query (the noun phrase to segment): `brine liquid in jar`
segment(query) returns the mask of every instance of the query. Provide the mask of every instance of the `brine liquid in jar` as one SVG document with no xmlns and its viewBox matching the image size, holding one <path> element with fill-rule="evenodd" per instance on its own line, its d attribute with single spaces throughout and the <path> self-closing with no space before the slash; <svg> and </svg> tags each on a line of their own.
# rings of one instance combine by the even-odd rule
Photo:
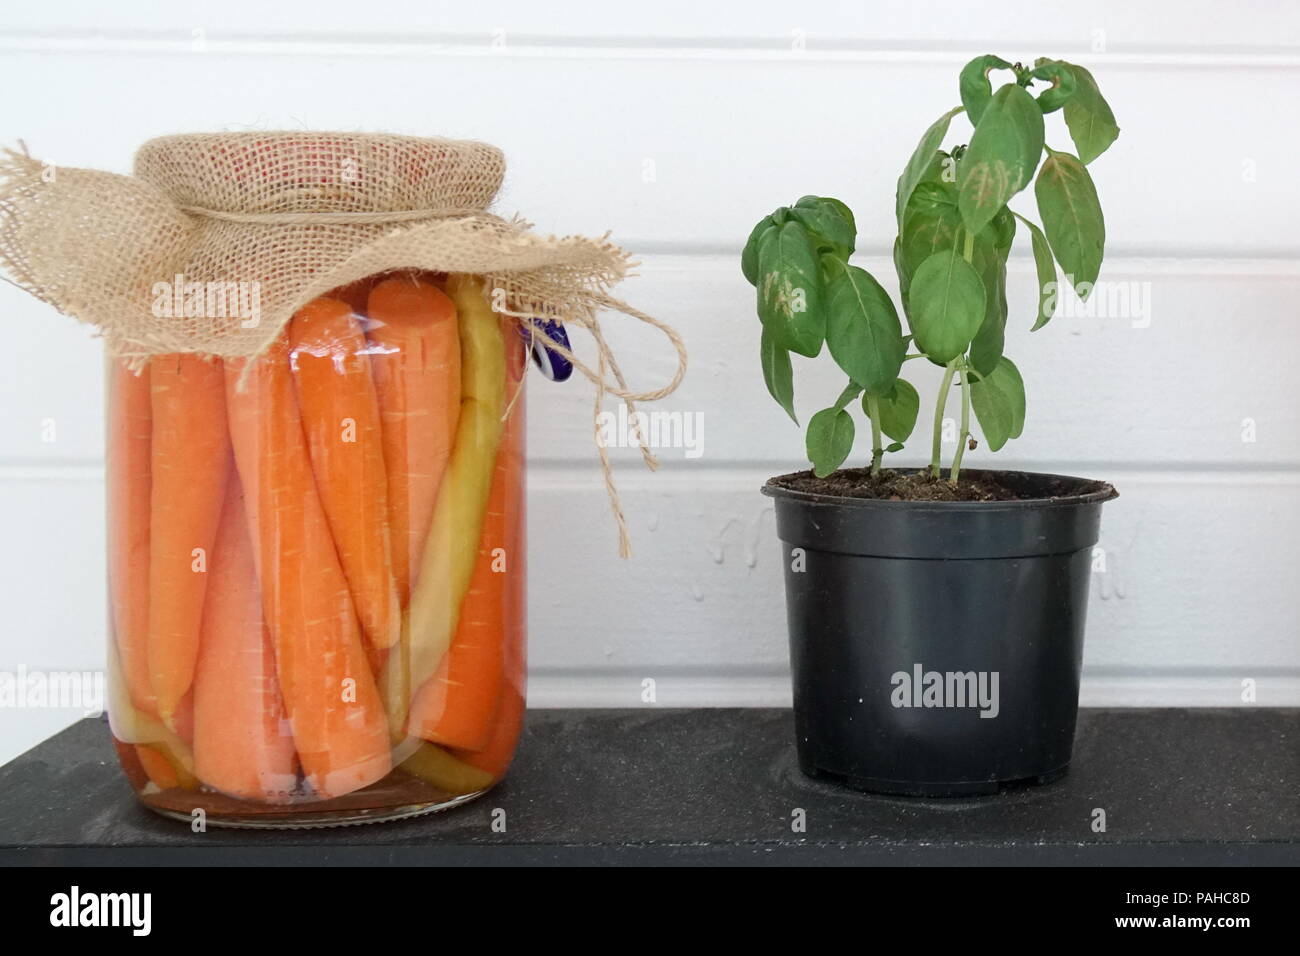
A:
<svg viewBox="0 0 1300 956">
<path fill-rule="evenodd" d="M 201 809 L 209 824 L 252 827 L 319 826 L 398 818 L 455 805 L 484 792 L 505 776 L 523 721 L 525 663 L 524 407 L 520 390 L 526 351 L 511 319 L 494 314 L 479 277 L 403 271 L 374 276 L 316 299 L 299 310 L 272 349 L 251 360 L 188 354 L 154 355 L 139 372 L 110 359 L 107 433 L 110 719 L 117 752 L 140 799 L 153 810 L 189 821 Z"/>
</svg>

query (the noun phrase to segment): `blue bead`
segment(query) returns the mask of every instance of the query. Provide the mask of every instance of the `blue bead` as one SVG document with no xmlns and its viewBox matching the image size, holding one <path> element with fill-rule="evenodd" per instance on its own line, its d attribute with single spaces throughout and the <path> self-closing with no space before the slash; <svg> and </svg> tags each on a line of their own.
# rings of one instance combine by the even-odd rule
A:
<svg viewBox="0 0 1300 956">
<path fill-rule="evenodd" d="M 562 322 L 555 320 L 548 320 L 531 318 L 534 331 L 531 337 L 533 360 L 543 375 L 548 379 L 554 381 L 565 381 L 571 376 L 573 369 L 572 363 L 549 346 L 556 343 L 566 349 L 570 348 L 566 331 Z M 530 341 L 530 335 L 527 329 L 519 327 L 519 334 L 526 341 Z"/>
</svg>

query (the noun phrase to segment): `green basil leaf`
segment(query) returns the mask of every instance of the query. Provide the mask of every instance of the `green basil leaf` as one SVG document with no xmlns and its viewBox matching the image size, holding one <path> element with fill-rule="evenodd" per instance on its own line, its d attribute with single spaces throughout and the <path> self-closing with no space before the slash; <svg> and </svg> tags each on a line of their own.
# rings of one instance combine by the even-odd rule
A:
<svg viewBox="0 0 1300 956">
<path fill-rule="evenodd" d="M 920 401 L 918 391 L 905 379 L 897 379 L 894 387 L 889 395 L 876 398 L 880 417 L 880 428 L 885 435 L 899 442 L 906 441 L 914 429 L 918 415 Z M 864 394 L 862 404 L 864 412 L 870 417 L 869 396 Z"/>
<path fill-rule="evenodd" d="M 1086 299 L 1098 277 L 1104 252 L 1105 230 L 1103 214 L 1093 182 L 1085 166 L 1075 156 L 1054 151 L 1043 165 L 1036 182 L 1035 190 L 1040 216 L 1052 251 L 1081 299 Z"/>
<path fill-rule="evenodd" d="M 1025 396 L 1023 380 L 1016 366 L 1007 358 L 1003 356 L 993 372 L 978 379 L 971 384 L 971 403 L 990 450 L 999 451 L 1009 439 L 1019 437 L 1023 430 L 1025 417 Z"/>
<path fill-rule="evenodd" d="M 1019 438 L 1022 434 L 1025 423 L 1026 405 L 1026 395 L 1023 379 L 1017 367 L 1011 360 L 1004 357 L 999 364 L 997 372 L 1000 385 L 1009 398 L 1012 415 L 1012 429 L 1010 435 L 1012 439 Z"/>
<path fill-rule="evenodd" d="M 910 294 L 911 280 L 920 264 L 936 252 L 954 248 L 961 223 L 961 217 L 955 205 L 940 203 L 919 205 L 915 196 L 912 205 L 906 216 L 904 228 L 899 238 L 895 256 L 896 267 L 899 273 L 900 287 L 906 296 Z M 911 308 L 907 298 L 903 301 L 906 307 Z"/>
<path fill-rule="evenodd" d="M 910 219 L 919 216 L 933 215 L 944 207 L 957 207 L 957 193 L 955 183 L 945 183 L 935 180 L 927 180 L 918 183 L 911 196 L 908 208 L 904 212 L 903 228 L 906 229 Z M 936 158 L 947 155 L 938 152 Z"/>
<path fill-rule="evenodd" d="M 1038 95 L 1036 99 L 1042 113 L 1047 114 L 1058 110 L 1070 100 L 1076 89 L 1076 81 L 1070 65 L 1058 61 L 1040 60 L 1036 61 L 1035 69 L 1030 73 L 1034 79 L 1043 79 L 1052 81 L 1052 86 Z"/>
<path fill-rule="evenodd" d="M 917 185 L 925 178 L 946 135 L 952 118 L 962 111 L 965 107 L 958 107 L 943 115 L 926 130 L 899 178 L 896 195 L 896 214 L 901 230 L 904 215 L 913 192 Z"/>
<path fill-rule="evenodd" d="M 1042 114 L 1032 96 L 1020 86 L 1011 83 L 996 92 L 976 128 L 970 144 L 958 165 L 958 204 L 964 222 L 971 232 L 978 234 L 1006 204 L 1008 200 L 1029 183 L 1043 151 L 1044 125 Z"/>
<path fill-rule="evenodd" d="M 823 286 L 818 257 L 804 227 L 796 221 L 788 221 L 779 227 L 765 231 L 760 237 L 758 253 L 759 273 L 758 294 L 758 313 L 764 327 L 772 333 L 775 344 L 801 355 L 813 358 L 820 352 L 825 332 L 825 318 L 823 306 Z"/>
<path fill-rule="evenodd" d="M 1005 262 L 1013 245 L 1016 232 L 1015 216 L 1008 208 L 1004 208 L 995 215 L 988 228 L 988 232 L 992 247 L 1000 258 Z M 977 235 L 977 242 L 983 237 Z"/>
<path fill-rule="evenodd" d="M 954 248 L 934 253 L 921 264 L 913 275 L 909 295 L 909 320 L 918 348 L 934 362 L 944 364 L 964 352 L 983 321 L 986 307 L 986 293 L 979 273 Z"/>
<path fill-rule="evenodd" d="M 847 266 L 847 258 L 842 258 L 832 251 L 827 250 L 819 253 L 819 265 L 824 288 L 829 289 L 830 285 L 834 280 Z"/>
<path fill-rule="evenodd" d="M 911 274 L 917 265 L 932 252 L 951 245 L 956 226 L 960 224 L 960 217 L 956 210 L 955 165 L 948 153 L 938 151 L 914 188 L 903 214 L 899 232 L 894 244 L 894 261 L 906 310 L 906 296 Z"/>
<path fill-rule="evenodd" d="M 758 247 L 761 235 L 770 227 L 774 225 L 773 216 L 767 215 L 752 230 L 743 249 L 741 257 L 741 264 L 742 272 L 751 285 L 757 285 L 758 277 Z"/>
<path fill-rule="evenodd" d="M 1120 131 L 1111 108 L 1103 97 L 1095 80 L 1089 70 L 1074 64 L 1062 64 L 1068 67 L 1075 79 L 1075 92 L 1064 105 L 1064 118 L 1082 162 L 1088 164 L 1103 153 L 1117 138 Z"/>
<path fill-rule="evenodd" d="M 794 410 L 794 395 L 792 366 L 788 351 L 777 344 L 768 330 L 764 328 L 761 335 L 761 362 L 764 379 L 769 393 L 786 412 L 797 425 L 798 420 Z"/>
<path fill-rule="evenodd" d="M 959 79 L 959 89 L 962 103 L 968 114 L 973 125 L 978 124 L 992 97 L 992 88 L 988 73 L 995 69 L 1012 69 L 1012 64 L 992 54 L 980 56 L 972 60 L 962 69 Z"/>
<path fill-rule="evenodd" d="M 840 200 L 830 197 L 805 196 L 800 199 L 797 206 L 810 201 L 814 201 L 828 206 L 839 214 L 850 225 L 856 237 L 856 229 L 855 218 L 849 206 Z"/>
<path fill-rule="evenodd" d="M 1001 359 L 1005 338 L 1005 327 L 1008 311 L 1006 295 L 1006 259 L 996 253 L 989 257 L 981 273 L 986 293 L 985 316 L 970 345 L 969 354 L 970 365 L 981 375 L 991 372 Z"/>
<path fill-rule="evenodd" d="M 842 409 L 828 408 L 817 412 L 810 421 L 806 437 L 806 451 L 816 477 L 826 477 L 838 469 L 851 452 L 854 436 L 854 425 L 851 415 Z"/>
<path fill-rule="evenodd" d="M 893 259 L 897 275 L 899 280 L 900 292 L 906 311 L 906 303 L 910 285 L 911 270 L 903 256 L 901 235 L 895 238 L 893 249 Z"/>
<path fill-rule="evenodd" d="M 863 387 L 850 380 L 840 394 L 833 407 L 838 410 L 846 408 L 848 404 L 858 397 L 863 391 Z"/>
<path fill-rule="evenodd" d="M 840 209 L 844 205 L 835 200 L 828 201 L 821 198 L 808 196 L 801 199 L 790 210 L 790 215 L 793 220 L 801 223 L 817 243 L 828 246 L 842 259 L 847 259 L 853 252 L 856 240 L 856 231 L 850 214 L 847 220 Z"/>
<path fill-rule="evenodd" d="M 1044 326 L 1051 318 L 1055 311 L 1056 297 L 1054 293 L 1057 281 L 1055 264 L 1047 238 L 1036 224 L 1022 216 L 1016 215 L 1029 229 L 1039 288 L 1039 300 L 1038 313 L 1031 331 L 1035 331 Z"/>
<path fill-rule="evenodd" d="M 998 451 L 1009 441 L 1012 422 L 1009 401 L 990 376 L 973 382 L 970 387 L 971 391 L 971 404 L 984 435 L 986 443 L 991 451 Z"/>
<path fill-rule="evenodd" d="M 884 452 L 897 452 L 903 450 L 904 446 L 901 442 L 895 441 L 884 448 Z"/>
<path fill-rule="evenodd" d="M 867 270 L 847 265 L 831 283 L 828 292 L 826 341 L 833 358 L 853 382 L 865 388 L 878 388 L 894 380 L 900 370 L 905 350 L 899 317 L 887 293 Z"/>
</svg>

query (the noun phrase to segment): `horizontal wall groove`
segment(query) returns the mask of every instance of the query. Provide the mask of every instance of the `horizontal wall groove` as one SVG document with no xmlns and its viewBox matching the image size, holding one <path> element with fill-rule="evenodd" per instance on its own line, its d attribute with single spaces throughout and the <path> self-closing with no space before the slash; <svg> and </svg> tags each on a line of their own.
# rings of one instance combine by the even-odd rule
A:
<svg viewBox="0 0 1300 956">
<path fill-rule="evenodd" d="M 0 481 L 52 481 L 103 482 L 105 478 L 105 466 L 102 460 L 37 461 L 16 459 L 7 461 L 0 459 Z"/>
<path fill-rule="evenodd" d="M 91 54 L 170 55 L 195 53 L 248 56 L 324 56 L 328 57 L 427 56 L 639 60 L 705 60 L 824 63 L 858 62 L 884 64 L 959 64 L 988 50 L 994 39 L 946 46 L 914 41 L 821 37 L 811 31 L 796 50 L 790 36 L 750 37 L 682 37 L 574 36 L 504 33 L 498 43 L 491 32 L 447 34 L 414 31 L 404 34 L 338 32 L 251 33 L 207 31 L 199 42 L 191 33 L 176 31 L 120 30 L 89 31 L 66 29 L 45 31 L 16 31 L 0 34 L 0 52 Z M 1059 55 L 1125 66 L 1168 68 L 1300 69 L 1300 48 L 1280 45 L 1206 47 L 1198 43 L 1183 46 L 1116 46 L 1104 53 L 1094 53 L 1087 45 L 1042 41 L 1015 41 L 1024 50 L 1054 49 Z"/>
<path fill-rule="evenodd" d="M 1235 480 L 1294 484 L 1300 477 L 1300 463 L 1220 463 L 1202 462 L 1184 465 L 1168 462 L 1101 461 L 1039 462 L 1012 459 L 1000 460 L 981 459 L 978 463 L 967 460 L 966 468 L 1029 471 L 1060 474 L 1081 473 L 1086 477 L 1114 478 L 1118 475 L 1165 482 L 1221 484 Z M 639 457 L 613 460 L 616 480 L 621 487 L 630 483 L 646 490 L 653 490 L 655 485 L 680 481 L 693 482 L 712 477 L 725 481 L 733 480 L 741 473 L 778 475 L 808 469 L 807 460 L 763 461 L 737 459 L 715 460 L 704 458 L 688 462 L 669 456 L 676 450 L 664 449 L 659 452 L 661 468 L 652 474 L 642 468 Z M 529 458 L 528 465 L 530 475 L 563 481 L 581 481 L 588 470 L 592 471 L 591 480 L 603 484 L 593 449 L 591 463 L 579 459 Z M 925 463 L 918 461 L 892 465 L 898 469 L 922 468 Z M 792 441 L 798 442 L 801 434 L 791 426 Z M 950 451 L 945 445 L 944 469 Z"/>
<path fill-rule="evenodd" d="M 1291 278 L 1300 277 L 1300 250 L 1262 249 L 1243 252 L 1239 246 L 1216 248 L 1189 245 L 1186 249 L 1153 248 L 1115 243 L 1107 248 L 1103 266 L 1103 274 L 1114 271 L 1166 274 L 1194 278 L 1199 275 Z M 610 237 L 642 264 L 649 259 L 677 257 L 689 260 L 716 258 L 728 259 L 737 270 L 743 238 L 736 243 L 682 239 L 654 239 L 615 235 Z M 892 243 L 872 242 L 858 247 L 854 259 L 884 261 L 892 271 Z M 1018 243 L 1012 250 L 1011 266 L 1021 263 L 1032 267 L 1033 260 L 1029 250 Z"/>
<path fill-rule="evenodd" d="M 1031 462 L 1020 460 L 986 460 L 966 463 L 969 468 L 1067 473 L 1118 480 L 1117 475 L 1164 482 L 1224 484 L 1236 480 L 1251 483 L 1295 483 L 1300 477 L 1300 463 L 1198 462 L 1194 463 L 1117 461 Z M 657 486 L 676 487 L 679 482 L 693 483 L 703 480 L 734 481 L 747 473 L 778 475 L 807 469 L 807 461 L 759 461 L 751 459 L 700 459 L 689 461 L 671 457 L 677 449 L 659 450 L 661 469 L 650 474 L 630 449 L 626 460 L 613 459 L 618 487 L 654 491 Z M 60 481 L 103 482 L 106 476 L 103 462 L 75 461 L 0 461 L 0 481 Z M 530 458 L 527 465 L 531 485 L 538 488 L 576 486 L 604 487 L 594 448 L 588 461 L 579 456 L 571 458 Z M 902 469 L 924 467 L 921 462 L 894 465 Z"/>
</svg>

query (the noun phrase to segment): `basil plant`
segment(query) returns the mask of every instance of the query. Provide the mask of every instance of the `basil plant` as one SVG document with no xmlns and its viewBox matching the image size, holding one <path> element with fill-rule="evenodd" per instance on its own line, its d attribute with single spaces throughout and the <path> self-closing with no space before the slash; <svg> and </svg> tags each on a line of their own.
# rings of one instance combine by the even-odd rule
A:
<svg viewBox="0 0 1300 956">
<path fill-rule="evenodd" d="M 925 132 L 899 177 L 896 197 L 897 235 L 893 251 L 907 333 L 891 298 L 871 273 L 850 263 L 857 236 L 853 212 L 840 200 L 809 195 L 764 217 L 754 228 L 742 253 L 742 273 L 757 290 L 763 375 L 771 395 L 795 421 L 791 353 L 815 358 L 825 346 L 848 380 L 835 404 L 814 414 L 807 424 L 806 449 L 816 475 L 823 478 L 839 468 L 851 450 L 856 426 L 849 406 L 859 403 L 872 431 L 871 474 L 878 475 L 884 453 L 900 451 L 914 429 L 921 404 L 917 389 L 900 375 L 906 362 L 924 358 L 945 369 L 935 408 L 930 473 L 939 479 L 942 420 L 950 391 L 960 385 L 961 431 L 948 476 L 955 485 L 969 439 L 972 408 L 992 451 L 1021 434 L 1025 416 L 1025 391 L 1020 371 L 1003 350 L 1007 317 L 1006 264 L 1020 224 L 1031 243 L 1040 293 L 1032 330 L 1045 326 L 1056 304 L 1057 264 L 1080 299 L 1086 299 L 1098 277 L 1105 240 L 1104 217 L 1087 166 L 1113 144 L 1120 130 L 1092 75 L 1080 65 L 1039 58 L 1031 68 L 987 54 L 973 60 L 960 72 L 960 105 L 939 117 Z M 1046 145 L 1044 115 L 1061 110 L 1075 152 Z M 1010 209 L 1007 203 L 1032 182 L 1040 225 Z M 952 121 L 964 112 L 974 130 L 967 144 L 943 149 Z M 1008 80 L 994 90 L 992 76 Z"/>
</svg>

